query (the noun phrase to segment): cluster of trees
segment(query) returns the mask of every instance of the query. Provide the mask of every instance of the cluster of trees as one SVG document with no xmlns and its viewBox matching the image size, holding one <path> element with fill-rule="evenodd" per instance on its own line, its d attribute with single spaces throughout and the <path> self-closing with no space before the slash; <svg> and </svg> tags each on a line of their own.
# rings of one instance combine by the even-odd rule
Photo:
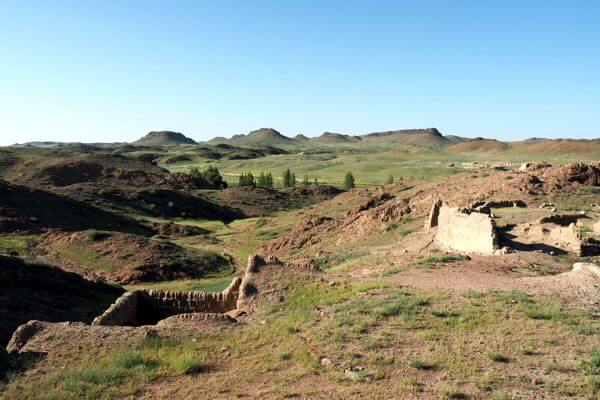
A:
<svg viewBox="0 0 600 400">
<path fill-rule="evenodd" d="M 257 181 L 257 186 L 272 189 L 274 188 L 274 183 L 272 174 L 270 172 L 265 175 L 261 170 L 261 173 L 258 178 Z"/>
<path fill-rule="evenodd" d="M 204 171 L 200 171 L 198 167 L 192 167 L 190 170 L 190 175 L 206 180 L 212 188 L 222 189 L 227 188 L 227 182 L 224 181 L 217 168 L 209 165 Z M 253 186 L 274 189 L 274 179 L 270 172 L 266 174 L 261 171 L 260 175 L 256 178 L 250 171 L 246 174 L 241 174 L 239 178 L 239 186 Z M 282 175 L 282 188 L 296 187 L 298 183 L 294 172 L 287 168 Z M 344 188 L 351 189 L 356 187 L 355 179 L 352 173 L 348 172 L 344 178 Z M 316 177 L 312 182 L 306 174 L 305 174 L 300 182 L 301 186 L 320 185 Z M 384 184 L 394 184 L 394 177 L 390 174 Z M 402 181 L 404 177 L 399 177 L 397 181 Z"/>
<path fill-rule="evenodd" d="M 200 171 L 199 167 L 192 167 L 189 172 L 191 176 L 205 180 L 209 183 L 210 187 L 218 189 L 223 189 L 227 188 L 227 182 L 224 181 L 217 168 L 212 166 L 208 166 L 204 171 Z"/>
<path fill-rule="evenodd" d="M 295 187 L 296 185 L 296 178 L 295 173 L 291 172 L 292 171 L 288 168 L 287 168 L 282 177 L 282 185 L 284 188 Z"/>
<path fill-rule="evenodd" d="M 246 174 L 241 174 L 239 178 L 239 186 L 254 186 L 267 188 L 272 189 L 274 188 L 274 182 L 272 174 L 270 172 L 265 175 L 263 171 L 256 179 L 250 171 Z"/>
<path fill-rule="evenodd" d="M 242 173 L 239 177 L 239 186 L 255 186 L 255 179 L 252 173 L 248 172 L 247 174 Z"/>
<path fill-rule="evenodd" d="M 239 186 L 253 186 L 274 189 L 275 185 L 273 176 L 270 172 L 266 174 L 262 171 L 257 178 L 250 172 L 241 174 L 239 178 Z M 295 173 L 288 169 L 283 173 L 281 186 L 285 188 L 297 187 L 298 183 Z M 316 177 L 312 182 L 307 175 L 305 175 L 300 183 L 303 186 L 318 185 L 319 183 Z"/>
</svg>

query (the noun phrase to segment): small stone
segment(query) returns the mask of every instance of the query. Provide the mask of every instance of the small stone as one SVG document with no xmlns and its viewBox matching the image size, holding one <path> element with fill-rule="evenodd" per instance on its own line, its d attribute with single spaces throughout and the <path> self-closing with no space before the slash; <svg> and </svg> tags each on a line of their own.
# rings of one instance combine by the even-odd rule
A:
<svg viewBox="0 0 600 400">
<path fill-rule="evenodd" d="M 554 207 L 550 209 L 551 212 L 555 212 L 558 210 Z"/>
<path fill-rule="evenodd" d="M 323 367 L 327 368 L 331 368 L 333 365 L 332 361 L 329 359 L 325 357 L 321 359 L 320 363 Z"/>
<path fill-rule="evenodd" d="M 345 370 L 345 372 L 344 373 L 346 378 L 352 381 L 356 382 L 361 380 L 361 374 L 357 372 L 349 370 Z"/>
</svg>

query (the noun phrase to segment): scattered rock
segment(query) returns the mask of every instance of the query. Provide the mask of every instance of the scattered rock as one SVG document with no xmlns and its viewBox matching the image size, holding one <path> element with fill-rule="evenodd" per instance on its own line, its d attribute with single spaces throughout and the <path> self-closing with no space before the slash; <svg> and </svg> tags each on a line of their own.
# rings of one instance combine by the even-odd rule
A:
<svg viewBox="0 0 600 400">
<path fill-rule="evenodd" d="M 324 358 L 326 357 L 322 358 L 320 362 L 321 366 L 322 366 L 326 368 L 331 368 L 333 365 L 332 361 L 328 358 Z"/>
</svg>

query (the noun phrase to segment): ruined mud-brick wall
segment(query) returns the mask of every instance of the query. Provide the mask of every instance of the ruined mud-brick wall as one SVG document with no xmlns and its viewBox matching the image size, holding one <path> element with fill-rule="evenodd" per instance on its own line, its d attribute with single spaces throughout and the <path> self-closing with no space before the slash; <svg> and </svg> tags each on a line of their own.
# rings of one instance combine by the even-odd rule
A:
<svg viewBox="0 0 600 400">
<path fill-rule="evenodd" d="M 134 291 L 132 292 L 127 292 L 120 297 L 101 315 L 97 317 L 92 321 L 92 325 L 130 325 L 135 323 L 139 303 L 140 291 Z"/>
<path fill-rule="evenodd" d="M 136 325 L 153 324 L 172 315 L 195 313 L 223 313 L 236 308 L 241 283 L 241 279 L 236 277 L 224 291 L 215 293 L 209 292 L 168 291 L 152 290 L 146 290 L 129 292 L 123 295 L 100 316 L 94 319 L 91 325 Z"/>
<path fill-rule="evenodd" d="M 498 247 L 498 243 L 494 220 L 489 215 L 470 210 L 451 207 L 442 204 L 431 211 L 437 215 L 437 231 L 435 239 L 439 247 L 447 251 L 453 251 L 469 253 L 494 254 Z"/>
<path fill-rule="evenodd" d="M 583 242 L 579 227 L 572 223 L 567 227 L 558 226 L 550 230 L 548 237 L 552 244 L 560 248 L 573 253 L 580 257 L 583 253 L 583 248 L 582 246 Z"/>
<path fill-rule="evenodd" d="M 194 313 L 224 313 L 236 308 L 241 278 L 235 277 L 230 286 L 221 292 L 198 292 L 170 291 L 150 290 L 142 292 L 140 307 L 148 310 L 158 316 L 158 319 L 162 319 L 172 315 Z"/>
</svg>

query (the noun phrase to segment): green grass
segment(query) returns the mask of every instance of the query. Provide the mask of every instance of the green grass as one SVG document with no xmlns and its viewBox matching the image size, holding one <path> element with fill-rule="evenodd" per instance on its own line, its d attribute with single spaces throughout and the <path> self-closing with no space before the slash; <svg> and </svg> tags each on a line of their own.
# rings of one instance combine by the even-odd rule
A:
<svg viewBox="0 0 600 400">
<path fill-rule="evenodd" d="M 514 400 L 515 398 L 506 393 L 502 391 L 493 391 L 491 395 L 490 400 Z"/>
<path fill-rule="evenodd" d="M 408 268 L 408 265 L 393 265 L 389 267 L 382 271 L 381 275 L 384 277 L 390 276 L 396 274 L 405 270 Z"/>
<path fill-rule="evenodd" d="M 169 360 L 169 364 L 173 370 L 182 374 L 188 374 L 197 373 L 202 371 L 204 367 L 202 360 L 196 355 L 192 354 L 180 354 L 173 357 Z"/>
<path fill-rule="evenodd" d="M 589 352 L 589 359 L 580 361 L 579 365 L 586 375 L 600 375 L 600 349 L 595 349 Z"/>
<path fill-rule="evenodd" d="M 232 279 L 231 277 L 225 277 L 221 278 L 212 278 L 193 280 L 185 280 L 164 282 L 133 285 L 126 285 L 125 289 L 130 291 L 135 290 L 148 289 L 174 291 L 193 291 L 216 292 L 221 292 L 231 283 Z"/>
<path fill-rule="evenodd" d="M 328 254 L 314 260 L 315 267 L 320 271 L 324 271 L 332 268 L 339 269 L 343 267 L 346 264 L 364 255 L 364 253 L 350 251 L 346 252 L 334 254 Z"/>
<path fill-rule="evenodd" d="M 34 236 L 0 236 L 0 254 L 14 254 L 20 256 L 28 255 L 29 251 L 28 250 L 35 238 Z"/>
<path fill-rule="evenodd" d="M 210 164 L 217 166 L 227 182 L 236 185 L 239 174 L 249 172 L 255 174 L 271 172 L 274 176 L 276 185 L 280 185 L 283 172 L 289 167 L 299 177 L 307 174 L 312 181 L 316 177 L 320 183 L 342 186 L 345 174 L 350 171 L 354 174 L 358 186 L 384 184 L 391 174 L 397 182 L 401 176 L 405 179 L 412 178 L 429 178 L 437 176 L 449 175 L 458 172 L 458 169 L 438 166 L 439 160 L 448 157 L 438 150 L 424 150 L 417 153 L 406 151 L 389 151 L 346 154 L 340 152 L 326 156 L 321 155 L 299 154 L 274 155 L 248 160 L 198 160 L 196 165 L 203 168 Z M 175 172 L 185 172 L 189 169 L 189 165 L 183 166 L 165 166 Z M 447 155 L 453 158 L 461 158 L 456 155 Z"/>
<path fill-rule="evenodd" d="M 449 263 L 456 261 L 460 261 L 465 259 L 465 257 L 460 255 L 445 255 L 439 256 L 433 255 L 419 261 L 419 264 L 427 266 L 439 265 Z"/>
<path fill-rule="evenodd" d="M 320 382 L 346 382 L 342 369 L 321 367 L 319 358 L 326 356 L 337 366 L 356 366 L 375 375 L 356 386 L 364 398 L 383 396 L 381 388 L 391 387 L 385 394 L 403 398 L 416 391 L 423 391 L 425 395 L 452 396 L 477 390 L 494 399 L 510 399 L 505 390 L 551 398 L 560 391 L 574 393 L 573 397 L 590 398 L 598 383 L 598 356 L 592 351 L 594 339 L 567 328 L 560 320 L 528 318 L 523 311 L 526 306 L 561 309 L 560 301 L 550 296 L 517 292 L 477 292 L 476 296 L 456 297 L 443 292 L 427 292 L 407 290 L 388 280 L 377 280 L 329 286 L 326 281 L 299 274 L 283 274 L 277 288 L 284 289 L 281 300 L 265 304 L 255 312 L 256 319 L 235 329 L 209 334 L 196 334 L 193 339 L 148 339 L 133 348 L 136 352 L 115 362 L 116 357 L 86 359 L 85 365 L 72 367 L 77 371 L 93 367 L 107 370 L 98 382 L 105 380 L 114 382 L 106 391 L 113 397 L 136 397 L 130 389 L 143 386 L 148 378 L 172 388 L 185 385 L 187 393 L 219 393 L 226 397 L 234 397 L 254 388 L 254 382 L 267 376 L 270 381 L 266 397 L 280 398 L 292 388 L 296 396 L 307 397 L 314 393 L 292 385 L 300 380 L 311 385 Z M 31 394 L 52 393 L 58 398 L 77 398 L 65 396 L 43 378 L 34 382 L 19 378 L 9 385 L 7 399 L 40 398 Z M 535 357 L 525 357 L 518 352 L 510 365 L 490 361 L 485 355 L 474 352 L 473 343 L 479 348 L 507 351 L 529 345 L 536 349 Z M 557 354 L 564 358 L 565 366 L 580 365 L 552 377 L 556 381 L 533 386 L 530 378 L 543 373 L 543 366 Z M 591 315 L 562 310 L 563 314 L 576 316 L 578 326 L 593 326 L 596 322 Z M 186 378 L 188 368 L 179 368 L 174 360 L 181 360 L 181 365 L 197 365 L 206 376 Z M 143 370 L 132 375 L 119 375 L 125 362 Z M 331 385 L 338 397 L 348 396 L 347 385 Z M 421 382 L 399 376 L 407 370 Z M 556 342 L 544 341 L 545 337 L 558 338 Z M 114 367 L 116 372 L 108 370 L 106 366 Z"/>
</svg>

